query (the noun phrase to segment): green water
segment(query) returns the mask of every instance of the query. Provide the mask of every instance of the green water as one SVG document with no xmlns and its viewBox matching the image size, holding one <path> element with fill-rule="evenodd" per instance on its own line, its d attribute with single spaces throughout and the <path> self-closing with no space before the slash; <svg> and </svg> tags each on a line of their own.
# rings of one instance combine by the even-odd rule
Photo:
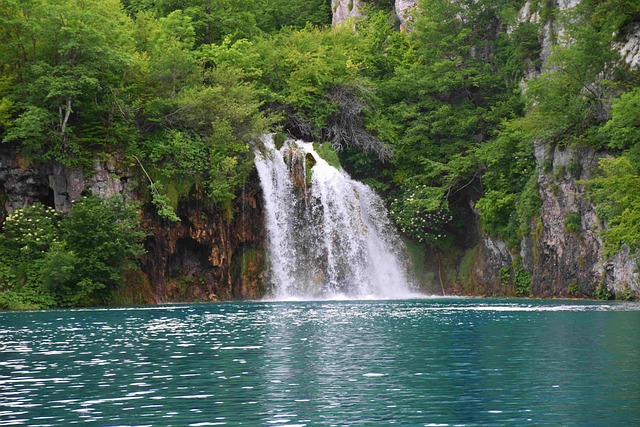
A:
<svg viewBox="0 0 640 427">
<path fill-rule="evenodd" d="M 640 425 L 640 306 L 632 304 L 608 304 L 519 300 L 433 299 L 402 301 L 243 303 L 168 306 L 148 308 L 12 313 L 0 313 L 0 425 L 67 426 L 86 423 L 96 426 L 205 426 L 222 425 L 274 426 L 353 425 L 437 425 L 448 426 L 557 425 L 594 426 Z"/>
</svg>

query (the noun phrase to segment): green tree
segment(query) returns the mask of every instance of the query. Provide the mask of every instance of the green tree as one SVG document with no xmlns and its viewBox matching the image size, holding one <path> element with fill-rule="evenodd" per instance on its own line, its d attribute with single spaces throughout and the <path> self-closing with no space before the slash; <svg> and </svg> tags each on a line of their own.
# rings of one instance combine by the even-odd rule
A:
<svg viewBox="0 0 640 427">
<path fill-rule="evenodd" d="M 592 201 L 596 204 L 596 210 L 598 217 L 605 223 L 606 228 L 603 234 L 607 254 L 612 255 L 625 245 L 635 252 L 640 246 L 640 178 L 636 169 L 625 156 L 617 158 L 604 158 L 600 160 L 601 175 L 592 179 L 588 183 L 588 192 Z"/>
<path fill-rule="evenodd" d="M 115 102 L 114 96 L 131 61 L 133 47 L 128 20 L 118 0 L 97 1 L 63 0 L 55 2 L 34 0 L 27 2 L 4 2 L 0 15 L 3 20 L 0 37 L 7 43 L 1 54 L 3 67 L 12 78 L 14 84 L 5 96 L 13 106 L 11 113 L 14 119 L 7 124 L 3 140 L 22 142 L 26 153 L 33 157 L 53 157 L 72 166 L 86 159 L 85 151 L 93 144 L 107 145 L 118 141 L 113 124 L 119 118 L 114 113 Z"/>
<path fill-rule="evenodd" d="M 133 260 L 144 252 L 141 242 L 145 234 L 141 229 L 137 207 L 119 197 L 102 200 L 93 196 L 83 198 L 75 202 L 69 215 L 60 221 L 64 240 L 48 252 L 43 268 L 47 285 L 55 292 L 59 306 L 100 305 L 108 304 L 113 293 L 121 283 L 123 271 L 132 266 Z"/>
<path fill-rule="evenodd" d="M 409 235 L 419 240 L 433 242 L 437 237 L 440 242 L 453 242 L 451 233 L 455 233 L 456 205 L 464 203 L 470 193 L 479 193 L 479 177 L 482 170 L 475 153 L 477 148 L 488 141 L 502 120 L 518 115 L 521 110 L 519 98 L 514 92 L 518 82 L 504 66 L 504 58 L 495 55 L 500 33 L 497 29 L 501 27 L 500 14 L 511 2 L 426 0 L 420 3 L 420 8 L 408 37 L 408 47 L 402 55 L 402 61 L 396 66 L 393 77 L 380 83 L 380 93 L 393 126 L 392 138 L 396 169 L 394 180 L 399 189 L 393 197 L 399 201 L 392 213 L 396 220 L 404 223 L 403 217 L 411 217 L 419 213 L 410 205 L 421 206 L 419 217 L 429 216 L 453 220 L 452 224 L 442 224 L 437 229 L 419 228 Z"/>
</svg>

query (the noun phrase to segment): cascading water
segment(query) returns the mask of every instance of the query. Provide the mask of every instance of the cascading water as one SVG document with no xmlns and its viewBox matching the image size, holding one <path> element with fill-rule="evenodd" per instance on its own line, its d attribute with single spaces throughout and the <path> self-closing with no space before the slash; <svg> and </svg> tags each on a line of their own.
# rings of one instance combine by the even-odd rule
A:
<svg viewBox="0 0 640 427">
<path fill-rule="evenodd" d="M 271 134 L 262 138 L 263 147 L 256 151 L 256 164 L 264 196 L 268 245 L 269 275 L 272 296 L 277 299 L 299 298 L 399 298 L 411 296 L 409 275 L 402 244 L 389 220 L 382 200 L 367 186 L 350 178 L 345 172 L 330 165 L 316 153 L 311 143 L 289 140 L 278 150 Z"/>
</svg>

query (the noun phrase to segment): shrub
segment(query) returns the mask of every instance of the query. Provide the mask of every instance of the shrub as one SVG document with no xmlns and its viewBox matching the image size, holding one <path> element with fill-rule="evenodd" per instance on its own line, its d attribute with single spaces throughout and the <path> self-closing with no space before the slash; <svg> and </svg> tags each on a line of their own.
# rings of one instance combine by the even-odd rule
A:
<svg viewBox="0 0 640 427">
<path fill-rule="evenodd" d="M 108 303 L 114 290 L 121 282 L 122 273 L 131 265 L 133 258 L 144 252 L 140 241 L 144 235 L 140 228 L 137 206 L 119 198 L 112 198 L 104 201 L 95 197 L 85 197 L 75 202 L 69 216 L 63 218 L 52 209 L 37 203 L 15 211 L 7 217 L 4 226 L 4 233 L 0 235 L 0 309 L 31 309 L 102 304 Z"/>
<path fill-rule="evenodd" d="M 564 222 L 564 227 L 567 232 L 578 236 L 582 229 L 582 217 L 580 213 L 576 211 L 570 211 L 566 216 Z"/>
</svg>

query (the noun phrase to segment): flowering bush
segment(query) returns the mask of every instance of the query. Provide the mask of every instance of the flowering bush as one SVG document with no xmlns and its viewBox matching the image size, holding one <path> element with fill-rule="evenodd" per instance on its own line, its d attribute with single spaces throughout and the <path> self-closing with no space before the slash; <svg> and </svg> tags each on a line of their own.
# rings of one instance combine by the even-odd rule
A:
<svg viewBox="0 0 640 427">
<path fill-rule="evenodd" d="M 59 226 L 60 215 L 52 208 L 47 207 L 39 203 L 35 203 L 22 209 L 15 210 L 7 216 L 3 225 L 4 233 L 0 235 L 0 308 L 11 309 L 25 309 L 48 308 L 55 306 L 55 299 L 51 291 L 42 281 L 41 267 L 44 259 L 53 244 L 59 241 L 61 234 Z"/>
<path fill-rule="evenodd" d="M 4 241 L 7 249 L 17 255 L 31 259 L 42 257 L 44 253 L 48 251 L 52 243 L 59 241 L 60 237 L 60 233 L 59 224 L 60 216 L 53 208 L 47 207 L 40 203 L 36 203 L 14 211 L 6 217 L 3 229 L 4 231 Z"/>
<path fill-rule="evenodd" d="M 115 288 L 120 285 L 122 272 L 131 264 L 131 260 L 143 251 L 141 240 L 145 234 L 141 231 L 137 206 L 119 198 L 104 200 L 93 197 L 85 197 L 75 202 L 69 215 L 63 217 L 52 208 L 36 203 L 12 212 L 5 220 L 0 238 L 0 308 L 17 309 L 48 308 L 56 306 L 73 306 L 107 304 Z"/>
<path fill-rule="evenodd" d="M 391 207 L 391 216 L 400 227 L 401 231 L 407 236 L 420 242 L 439 247 L 445 247 L 451 244 L 453 239 L 452 235 L 446 231 L 446 227 L 450 224 L 453 219 L 441 189 L 424 185 L 414 185 L 405 189 L 401 195 L 393 200 Z"/>
</svg>

